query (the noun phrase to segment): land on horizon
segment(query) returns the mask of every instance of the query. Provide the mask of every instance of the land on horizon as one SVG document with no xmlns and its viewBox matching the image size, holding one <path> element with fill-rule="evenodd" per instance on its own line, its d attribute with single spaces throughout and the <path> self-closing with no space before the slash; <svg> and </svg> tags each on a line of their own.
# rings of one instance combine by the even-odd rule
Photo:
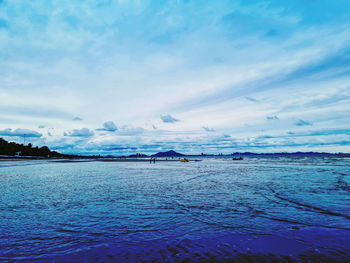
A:
<svg viewBox="0 0 350 263">
<path fill-rule="evenodd" d="M 265 153 L 243 152 L 234 152 L 227 154 L 208 154 L 204 153 L 196 154 L 185 154 L 172 150 L 159 152 L 157 153 L 151 154 L 135 153 L 137 154 L 115 156 L 113 155 L 97 155 L 63 154 L 55 151 L 51 151 L 47 146 L 37 147 L 33 147 L 30 143 L 27 145 L 20 144 L 13 142 L 8 142 L 0 137 L 0 158 L 20 158 L 27 157 L 54 158 L 129 158 L 172 157 L 188 157 L 192 156 L 195 157 L 234 156 L 329 156 L 333 156 L 350 157 L 350 153 L 337 153 L 315 152 L 287 152 Z"/>
</svg>

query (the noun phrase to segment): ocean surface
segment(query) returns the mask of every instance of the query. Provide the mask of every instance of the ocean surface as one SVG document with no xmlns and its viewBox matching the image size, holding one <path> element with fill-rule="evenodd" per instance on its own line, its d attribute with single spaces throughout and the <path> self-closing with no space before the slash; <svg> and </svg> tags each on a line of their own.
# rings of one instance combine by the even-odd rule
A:
<svg viewBox="0 0 350 263">
<path fill-rule="evenodd" d="M 112 162 L 57 162 L 41 160 L 23 161 L 0 161 L 0 261 L 75 262 L 204 262 L 208 261 L 267 262 L 350 262 L 350 159 L 343 158 L 305 157 L 288 158 L 274 157 L 270 158 L 246 158 L 241 161 L 233 161 L 228 158 L 206 158 L 199 162 L 155 162 L 116 163 Z"/>
</svg>

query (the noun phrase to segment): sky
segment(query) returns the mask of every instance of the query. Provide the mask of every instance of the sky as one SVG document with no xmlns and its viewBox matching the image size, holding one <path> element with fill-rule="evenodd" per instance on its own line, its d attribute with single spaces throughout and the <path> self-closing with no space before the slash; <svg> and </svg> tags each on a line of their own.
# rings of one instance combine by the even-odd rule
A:
<svg viewBox="0 0 350 263">
<path fill-rule="evenodd" d="M 325 152 L 350 152 L 350 0 L 261 0 L 222 0 L 218 1 L 196 0 L 103 0 L 99 1 L 37 0 L 0 0 L 0 136 L 7 140 L 23 143 L 23 134 L 26 134 L 26 143 L 41 146 L 45 145 L 62 153 L 121 155 L 139 152 L 152 153 L 171 149 L 190 154 L 205 153 L 320 151 Z"/>
</svg>

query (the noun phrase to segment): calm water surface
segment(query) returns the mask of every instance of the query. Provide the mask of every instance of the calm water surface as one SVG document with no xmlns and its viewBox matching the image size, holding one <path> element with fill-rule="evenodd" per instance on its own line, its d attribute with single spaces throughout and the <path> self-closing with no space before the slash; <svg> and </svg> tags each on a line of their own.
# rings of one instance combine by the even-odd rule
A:
<svg viewBox="0 0 350 263">
<path fill-rule="evenodd" d="M 68 262 L 136 262 L 141 261 L 170 262 L 238 259 L 287 262 L 309 260 L 350 260 L 350 159 L 310 157 L 306 158 L 247 158 L 241 162 L 228 159 L 205 159 L 201 162 L 117 163 L 107 162 L 64 163 L 44 161 L 30 161 L 0 162 L 0 261 L 21 261 L 26 260 Z"/>
</svg>

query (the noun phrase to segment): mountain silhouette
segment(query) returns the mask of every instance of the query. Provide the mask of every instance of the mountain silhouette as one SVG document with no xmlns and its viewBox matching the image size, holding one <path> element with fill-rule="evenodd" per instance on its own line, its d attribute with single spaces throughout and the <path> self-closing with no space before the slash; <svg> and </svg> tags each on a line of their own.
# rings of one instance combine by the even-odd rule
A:
<svg viewBox="0 0 350 263">
<path fill-rule="evenodd" d="M 185 155 L 172 150 L 164 152 L 159 152 L 151 156 L 154 157 L 180 157 L 185 156 Z"/>
</svg>

